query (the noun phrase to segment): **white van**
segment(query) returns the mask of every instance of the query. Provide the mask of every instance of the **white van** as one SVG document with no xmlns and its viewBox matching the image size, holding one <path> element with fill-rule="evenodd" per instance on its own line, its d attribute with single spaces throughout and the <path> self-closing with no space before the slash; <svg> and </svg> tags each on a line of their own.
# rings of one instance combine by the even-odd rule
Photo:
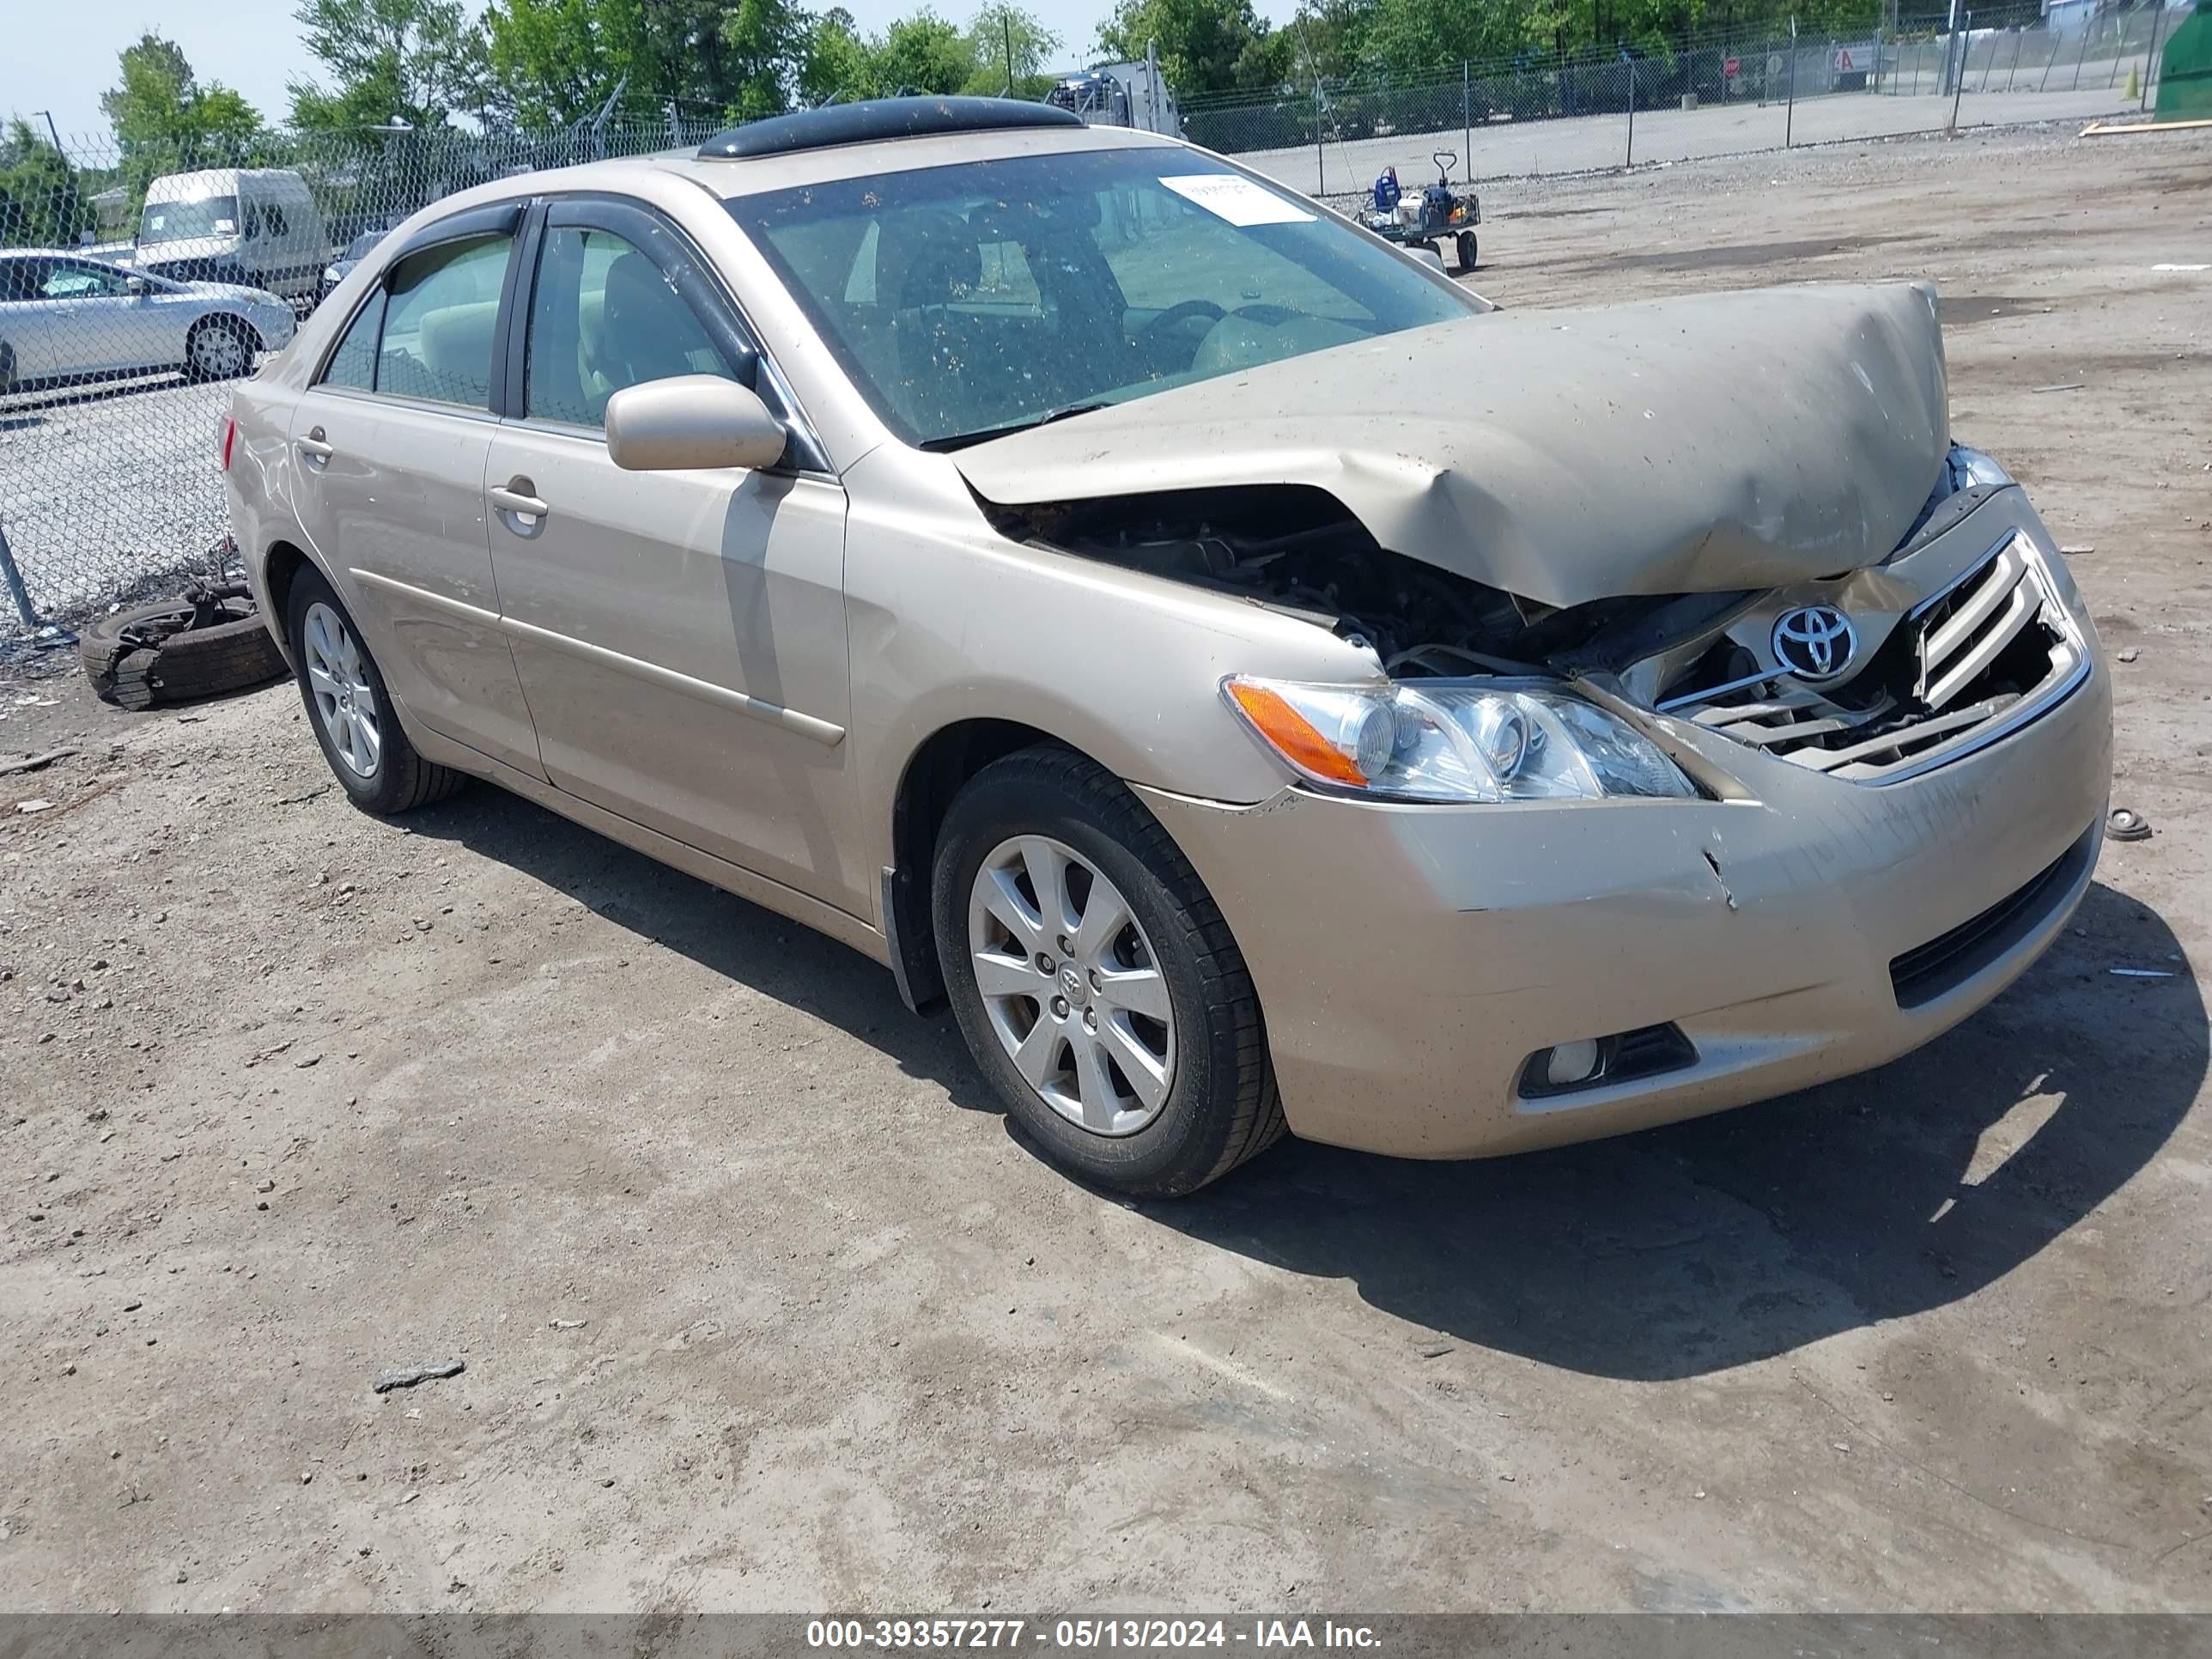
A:
<svg viewBox="0 0 2212 1659">
<path fill-rule="evenodd" d="M 137 269 L 180 281 L 212 281 L 262 289 L 309 306 L 319 296 L 322 273 L 331 252 L 322 216 L 304 179 L 295 171 L 278 169 L 214 169 L 161 176 L 152 182 L 146 198 L 137 240 Z"/>
</svg>

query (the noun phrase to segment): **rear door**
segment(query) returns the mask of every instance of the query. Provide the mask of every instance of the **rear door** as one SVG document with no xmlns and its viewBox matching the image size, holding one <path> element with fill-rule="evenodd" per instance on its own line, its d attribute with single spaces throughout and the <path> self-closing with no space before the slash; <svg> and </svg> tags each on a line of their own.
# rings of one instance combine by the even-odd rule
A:
<svg viewBox="0 0 2212 1659">
<path fill-rule="evenodd" d="M 780 467 L 634 473 L 615 467 L 603 439 L 606 401 L 623 387 L 670 376 L 708 374 L 746 382 L 787 417 L 796 413 L 718 281 L 672 224 L 634 203 L 582 198 L 553 201 L 532 251 L 508 389 L 513 411 L 493 436 L 489 466 L 492 555 L 505 616 L 550 779 L 579 797 L 859 915 L 872 904 L 855 840 L 842 578 L 846 495 L 817 463 L 802 431 Z"/>
<path fill-rule="evenodd" d="M 501 363 L 495 360 L 522 204 L 467 211 L 419 233 L 359 306 L 294 414 L 290 458 L 302 526 L 325 568 L 334 574 L 398 700 L 424 726 L 540 778 L 534 732 L 500 620 L 483 502 L 484 468 L 495 425 L 491 411 Z"/>
</svg>

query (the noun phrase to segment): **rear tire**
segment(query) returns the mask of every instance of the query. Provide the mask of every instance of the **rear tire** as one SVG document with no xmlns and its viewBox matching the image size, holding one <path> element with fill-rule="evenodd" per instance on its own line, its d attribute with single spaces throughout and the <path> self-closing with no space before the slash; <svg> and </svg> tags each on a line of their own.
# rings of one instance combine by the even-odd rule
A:
<svg viewBox="0 0 2212 1659">
<path fill-rule="evenodd" d="M 1458 234 L 1456 240 L 1456 250 L 1460 270 L 1463 272 L 1470 272 L 1477 269 L 1478 241 L 1476 232 L 1464 231 Z"/>
<path fill-rule="evenodd" d="M 381 817 L 403 813 L 446 798 L 465 781 L 464 775 L 423 759 L 413 747 L 400 723 L 383 678 L 343 601 L 319 571 L 307 566 L 295 576 L 288 596 L 286 627 L 307 720 L 335 777 L 356 805 Z"/>
<path fill-rule="evenodd" d="M 252 326 L 232 316 L 220 313 L 204 319 L 192 328 L 186 338 L 185 373 L 190 380 L 199 383 L 240 378 L 252 372 L 254 354 L 262 348 L 262 342 Z"/>
<path fill-rule="evenodd" d="M 1136 1195 L 1178 1195 L 1194 1192 L 1267 1147 L 1285 1132 L 1256 991 L 1227 922 L 1173 840 L 1120 781 L 1088 760 L 1054 745 L 1021 750 L 984 769 L 955 799 L 940 831 L 933 873 L 933 927 L 949 1000 L 976 1064 L 1020 1126 L 1053 1163 L 1080 1178 Z M 1066 859 L 1066 873 L 1048 902 L 1009 847 L 1041 846 Z M 1148 1054 L 1165 1053 L 1164 1088 L 1148 1097 L 1127 1066 L 1145 1059 L 1127 1041 L 1134 1031 Z M 1108 900 L 1126 905 L 1127 925 L 1101 924 L 1109 957 L 1079 927 L 1063 941 L 1062 924 L 1108 914 Z M 991 885 L 994 872 L 1011 869 L 1022 933 L 999 922 L 1006 889 Z M 1121 981 L 1146 981 L 1147 998 L 1165 1018 L 1130 1012 L 1139 1000 Z M 1091 1082 L 1103 1079 L 1118 1109 L 1091 1115 Z M 976 944 L 978 925 L 1001 936 L 987 948 Z M 1037 960 L 1036 996 L 1028 995 L 1025 977 Z M 990 975 L 992 996 L 979 988 L 979 972 Z"/>
</svg>

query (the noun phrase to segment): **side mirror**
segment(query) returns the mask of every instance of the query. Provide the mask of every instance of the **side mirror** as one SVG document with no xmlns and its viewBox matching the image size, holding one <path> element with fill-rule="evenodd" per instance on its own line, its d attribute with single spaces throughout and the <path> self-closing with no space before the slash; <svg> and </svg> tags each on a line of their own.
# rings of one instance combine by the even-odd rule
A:
<svg viewBox="0 0 2212 1659">
<path fill-rule="evenodd" d="M 143 276 L 131 275 L 125 278 L 125 285 L 127 294 L 142 298 L 150 291 L 150 286 Z"/>
<path fill-rule="evenodd" d="M 652 381 L 619 390 L 609 400 L 605 412 L 605 434 L 610 456 L 619 468 L 641 471 L 769 467 L 781 459 L 789 440 L 786 430 L 754 392 L 728 380 L 708 375 L 688 375 Z"/>
<path fill-rule="evenodd" d="M 1441 255 L 1433 248 L 1424 244 L 1408 246 L 1406 251 L 1413 258 L 1431 266 L 1439 272 L 1446 271 L 1446 267 Z"/>
</svg>

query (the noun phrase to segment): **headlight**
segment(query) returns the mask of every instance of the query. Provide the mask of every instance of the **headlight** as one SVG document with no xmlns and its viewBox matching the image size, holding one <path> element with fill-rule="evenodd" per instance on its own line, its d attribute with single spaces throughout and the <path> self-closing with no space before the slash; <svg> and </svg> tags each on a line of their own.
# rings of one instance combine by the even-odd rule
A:
<svg viewBox="0 0 2212 1659">
<path fill-rule="evenodd" d="M 1945 475 L 1938 488 L 1944 495 L 1974 486 L 1996 487 L 2014 482 L 2002 466 L 1987 453 L 1954 444 L 1948 453 Z"/>
<path fill-rule="evenodd" d="M 1640 732 L 1607 711 L 1548 684 L 1528 682 L 1430 681 L 1383 685 L 1328 685 L 1233 677 L 1223 686 L 1229 702 L 1264 744 L 1309 781 L 1335 789 L 1385 799 L 1443 802 L 1601 799 L 1610 797 L 1693 799 L 1697 792 L 1671 760 Z"/>
</svg>

